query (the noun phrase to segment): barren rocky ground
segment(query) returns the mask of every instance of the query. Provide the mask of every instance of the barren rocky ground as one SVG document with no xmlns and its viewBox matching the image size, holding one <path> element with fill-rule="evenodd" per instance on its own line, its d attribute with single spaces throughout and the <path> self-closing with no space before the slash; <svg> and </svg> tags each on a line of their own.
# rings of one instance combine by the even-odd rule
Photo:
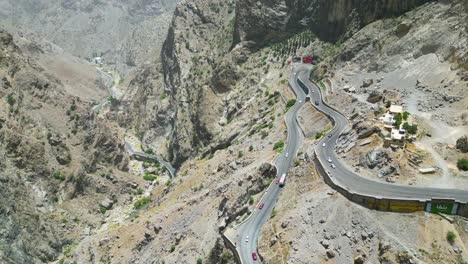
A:
<svg viewBox="0 0 468 264">
<path fill-rule="evenodd" d="M 30 3 L 26 1 L 3 1 L 1 14 L 16 37 L 2 31 L 0 35 L 0 137 L 2 158 L 0 162 L 0 211 L 9 217 L 0 217 L 0 260 L 7 263 L 233 263 L 233 255 L 223 244 L 221 235 L 225 228 L 245 219 L 277 172 L 271 163 L 277 153 L 272 147 L 287 138 L 283 119 L 287 103 L 293 96 L 287 86 L 289 55 L 317 54 L 320 58 L 312 79 L 330 78 L 334 85 L 326 100 L 345 113 L 355 125 L 349 136 L 365 135 L 354 148 L 343 154 L 351 169 L 358 168 L 364 177 L 374 177 L 396 163 L 399 169 L 383 179 L 401 183 L 440 186 L 466 186 L 463 174 L 454 165 L 458 157 L 467 157 L 459 148 L 453 147 L 466 130 L 466 4 L 462 1 L 442 1 L 422 5 L 425 1 L 360 1 L 344 6 L 342 1 L 295 1 L 287 6 L 284 1 L 216 0 L 196 0 L 176 2 L 71 1 Z M 439 216 L 423 213 L 401 214 L 371 211 L 350 202 L 326 186 L 317 174 L 311 162 L 316 135 L 330 128 L 330 122 L 309 105 L 300 110 L 298 121 L 306 137 L 272 217 L 262 230 L 258 251 L 267 263 L 460 263 L 467 260 L 468 225 L 465 219 L 454 217 L 454 224 Z M 386 99 L 405 106 L 420 128 L 415 141 L 402 148 L 381 149 L 382 137 L 373 130 L 377 111 L 386 106 Z M 161 155 L 178 169 L 176 178 L 170 180 L 159 164 L 149 160 L 136 160 L 125 152 L 125 140 L 139 149 Z M 102 53 L 113 82 L 107 83 L 95 67 L 74 56 L 93 57 Z M 415 157 L 425 166 L 438 166 L 437 174 L 421 176 L 408 162 Z M 371 157 L 386 158 L 373 169 L 358 164 L 358 157 L 371 153 Z M 446 233 L 454 230 L 456 238 L 453 244 L 447 242 Z M 350 94 L 343 90 L 346 85 L 356 86 L 357 92 Z M 371 9 L 374 3 L 381 4 L 382 9 Z M 172 20 L 164 22 L 173 8 Z M 118 91 L 118 96 L 109 96 L 109 91 Z M 11 14 L 16 10 L 19 16 L 12 19 Z M 140 66 L 130 73 L 125 69 Z M 382 160 L 370 159 L 372 164 Z"/>
</svg>

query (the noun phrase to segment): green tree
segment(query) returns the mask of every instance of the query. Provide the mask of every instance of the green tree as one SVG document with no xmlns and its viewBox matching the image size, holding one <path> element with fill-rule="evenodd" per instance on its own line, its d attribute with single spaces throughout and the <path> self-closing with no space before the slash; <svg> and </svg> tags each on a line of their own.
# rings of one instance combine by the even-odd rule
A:
<svg viewBox="0 0 468 264">
<path fill-rule="evenodd" d="M 197 264 L 202 264 L 203 262 L 202 258 L 200 256 L 197 260 Z"/>
<path fill-rule="evenodd" d="M 454 243 L 456 238 L 456 234 L 452 231 L 450 231 L 447 233 L 447 237 L 446 237 L 449 242 L 449 243 L 453 244 Z"/>
<path fill-rule="evenodd" d="M 401 113 L 397 113 L 393 118 L 395 122 L 395 127 L 399 128 L 402 123 L 403 117 Z"/>
<path fill-rule="evenodd" d="M 296 102 L 296 100 L 295 99 L 292 99 L 288 100 L 288 101 L 286 105 L 287 108 L 289 108 L 293 106 Z"/>
<path fill-rule="evenodd" d="M 251 206 L 254 202 L 254 198 L 251 194 L 251 196 L 249 196 L 249 203 Z"/>
<path fill-rule="evenodd" d="M 403 117 L 402 115 L 403 119 L 404 120 L 406 121 L 408 118 L 410 114 L 410 113 L 406 111 L 404 112 L 403 113 Z"/>
<path fill-rule="evenodd" d="M 281 140 L 277 142 L 276 142 L 273 147 L 273 150 L 277 150 L 275 151 L 280 152 L 283 150 L 284 146 L 284 142 L 285 141 Z"/>
<path fill-rule="evenodd" d="M 318 139 L 322 137 L 323 136 L 323 132 L 316 132 L 315 138 Z"/>
<path fill-rule="evenodd" d="M 16 99 L 14 98 L 12 94 L 9 94 L 7 97 L 7 103 L 11 106 L 12 106 L 16 103 Z"/>
<path fill-rule="evenodd" d="M 468 171 L 468 159 L 466 158 L 460 158 L 462 159 L 458 159 L 457 163 L 457 167 L 461 170 L 466 171 Z"/>
</svg>

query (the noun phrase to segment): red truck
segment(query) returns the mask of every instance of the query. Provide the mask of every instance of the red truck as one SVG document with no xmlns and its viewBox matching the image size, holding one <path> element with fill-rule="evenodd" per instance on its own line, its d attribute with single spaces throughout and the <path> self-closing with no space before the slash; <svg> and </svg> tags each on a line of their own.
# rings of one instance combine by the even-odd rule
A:
<svg viewBox="0 0 468 264">
<path fill-rule="evenodd" d="M 313 61 L 313 57 L 311 56 L 304 56 L 303 59 L 303 63 L 312 63 Z"/>
</svg>

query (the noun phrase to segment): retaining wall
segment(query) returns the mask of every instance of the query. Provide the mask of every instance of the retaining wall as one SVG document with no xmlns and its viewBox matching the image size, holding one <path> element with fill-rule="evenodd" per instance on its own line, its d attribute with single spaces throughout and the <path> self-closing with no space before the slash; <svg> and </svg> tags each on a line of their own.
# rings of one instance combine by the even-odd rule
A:
<svg viewBox="0 0 468 264">
<path fill-rule="evenodd" d="M 342 187 L 335 182 L 332 176 L 328 175 L 328 174 L 318 159 L 317 155 L 314 151 L 315 156 L 314 161 L 317 170 L 323 177 L 325 182 L 334 189 L 338 191 L 349 200 L 367 208 L 381 211 L 400 212 L 406 212 L 425 211 L 435 213 L 440 213 L 468 217 L 468 203 L 462 203 L 452 199 L 444 199 L 434 198 L 430 200 L 416 200 L 396 199 L 381 197 L 373 197 L 352 192 L 352 191 Z"/>
</svg>

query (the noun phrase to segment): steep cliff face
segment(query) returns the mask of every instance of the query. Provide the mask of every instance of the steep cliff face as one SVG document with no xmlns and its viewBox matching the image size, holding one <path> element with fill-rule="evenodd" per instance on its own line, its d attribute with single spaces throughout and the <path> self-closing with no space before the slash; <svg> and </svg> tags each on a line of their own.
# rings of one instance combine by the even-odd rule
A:
<svg viewBox="0 0 468 264">
<path fill-rule="evenodd" d="M 81 92 L 78 85 L 65 79 L 68 74 L 73 78 L 87 78 L 83 73 L 87 70 L 97 74 L 93 67 L 81 61 L 67 64 L 64 60 L 58 62 L 49 57 L 48 68 L 41 66 L 45 58 L 47 52 L 33 42 L 24 44 L 25 40 L 15 40 L 8 32 L 0 31 L 0 237 L 0 263 L 43 263 L 56 260 L 63 248 L 69 246 L 79 240 L 81 231 L 87 226 L 99 225 L 99 199 L 118 191 L 126 183 L 109 184 L 100 174 L 115 168 L 115 174 L 126 174 L 120 170 L 127 170 L 128 160 L 121 140 L 109 126 L 97 119 L 95 114 L 87 111 L 92 107 L 86 96 L 81 97 L 72 95 L 67 91 L 73 90 L 77 93 Z M 61 74 L 52 69 L 57 63 L 61 65 Z M 75 65 L 82 71 L 70 71 Z M 100 90 L 95 86 L 84 91 Z M 54 73 L 60 75 L 60 79 L 54 77 Z M 100 92 L 91 92 L 93 96 Z"/>
<path fill-rule="evenodd" d="M 166 128 L 170 127 L 171 132 L 165 131 L 167 142 L 166 149 L 170 160 L 177 166 L 192 155 L 209 146 L 215 149 L 217 144 L 225 144 L 232 135 L 223 134 L 224 124 L 231 114 L 242 107 L 243 101 L 237 103 L 232 100 L 238 92 L 246 88 L 236 87 L 251 73 L 242 71 L 240 66 L 248 59 L 252 48 L 270 40 L 280 41 L 293 34 L 307 29 L 311 30 L 324 40 L 333 41 L 350 36 L 365 25 L 382 17 L 397 15 L 426 2 L 428 0 L 395 1 L 328 1 L 324 0 L 304 1 L 279 0 L 265 1 L 239 0 L 235 2 L 209 1 L 181 2 L 177 7 L 161 54 L 165 88 L 157 87 L 161 91 L 166 90 L 169 96 L 170 114 L 172 121 L 163 123 Z M 148 126 L 146 135 L 155 130 Z"/>
<path fill-rule="evenodd" d="M 260 44 L 265 41 L 279 39 L 284 35 L 308 29 L 311 30 L 324 40 L 334 42 L 342 38 L 348 37 L 364 26 L 378 19 L 400 15 L 420 5 L 431 1 L 427 0 L 410 0 L 406 1 L 400 0 L 316 0 L 309 1 L 299 0 L 241 0 L 237 2 L 236 15 L 236 21 L 234 39 L 234 44 L 244 41 L 254 41 Z"/>
<path fill-rule="evenodd" d="M 105 64 L 113 64 L 122 70 L 135 67 L 147 62 L 149 58 L 152 60 L 157 57 L 169 25 L 177 0 L 160 0 L 152 1 L 144 0 L 128 1 L 116 0 L 108 1 L 86 0 L 81 1 L 59 0 L 38 0 L 33 2 L 24 0 L 8 0 L 0 2 L 0 23 L 12 32 L 33 33 L 58 45 L 74 55 L 89 58 L 96 56 L 103 56 Z"/>
</svg>

